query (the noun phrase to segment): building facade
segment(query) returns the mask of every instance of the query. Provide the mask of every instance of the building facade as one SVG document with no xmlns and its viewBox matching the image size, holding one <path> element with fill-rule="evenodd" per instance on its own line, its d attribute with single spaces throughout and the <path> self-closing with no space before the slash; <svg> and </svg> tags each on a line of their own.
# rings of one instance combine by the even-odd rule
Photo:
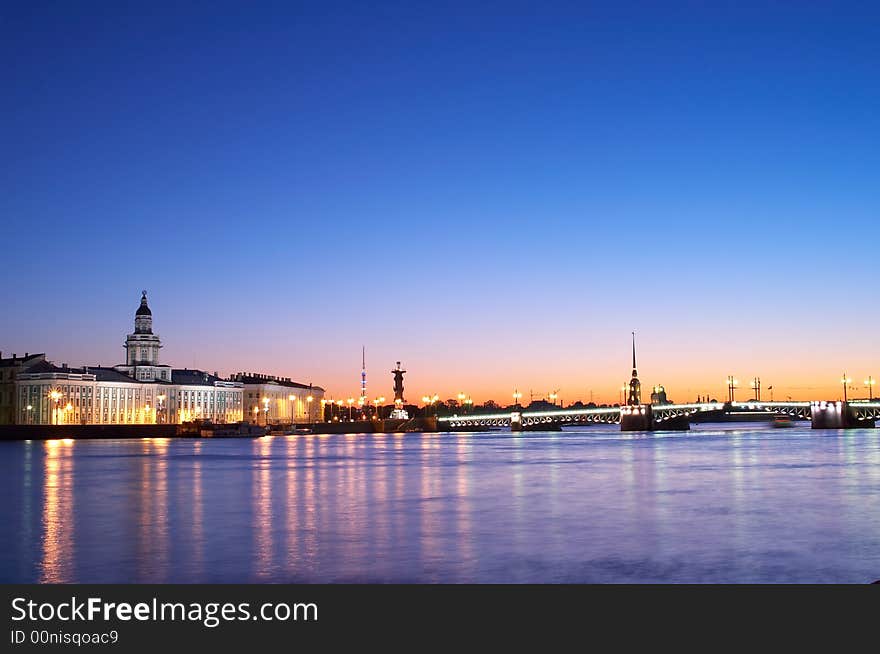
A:
<svg viewBox="0 0 880 654">
<path fill-rule="evenodd" d="M 288 378 L 256 373 L 238 373 L 230 377 L 230 381 L 234 381 L 243 384 L 245 414 L 249 420 L 264 424 L 277 424 L 308 423 L 323 420 L 324 410 L 324 389 L 314 385 L 295 382 Z"/>
<path fill-rule="evenodd" d="M 43 354 L 0 360 L 0 420 L 8 423 L 29 424 L 134 424 L 179 423 L 199 419 L 220 423 L 240 421 L 247 418 L 244 412 L 244 383 L 233 379 L 226 380 L 200 370 L 175 369 L 160 362 L 161 340 L 152 332 L 152 314 L 144 291 L 135 316 L 135 330 L 125 338 L 126 364 L 110 367 L 69 368 L 66 364 L 58 366 L 46 361 Z"/>
<path fill-rule="evenodd" d="M 0 352 L 0 424 L 15 424 L 17 420 L 17 408 L 16 379 L 19 374 L 26 372 L 32 367 L 45 360 L 45 353 L 35 354 L 25 353 L 24 357 L 18 357 L 15 352 L 11 358 L 3 358 Z"/>
</svg>

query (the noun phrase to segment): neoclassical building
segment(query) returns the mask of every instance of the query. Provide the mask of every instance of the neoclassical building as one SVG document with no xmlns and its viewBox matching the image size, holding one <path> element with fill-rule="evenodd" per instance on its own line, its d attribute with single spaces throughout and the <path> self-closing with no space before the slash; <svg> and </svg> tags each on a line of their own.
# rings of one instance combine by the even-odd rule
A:
<svg viewBox="0 0 880 654">
<path fill-rule="evenodd" d="M 205 419 L 220 423 L 240 421 L 244 418 L 244 385 L 241 381 L 225 380 L 200 370 L 176 369 L 160 363 L 159 351 L 162 346 L 159 337 L 153 333 L 152 314 L 144 291 L 135 316 L 134 331 L 125 338 L 126 364 L 109 368 L 100 366 L 76 368 L 55 365 L 45 360 L 44 354 L 23 360 L 13 357 L 17 366 L 0 366 L 10 368 L 7 384 L 14 387 L 14 403 L 9 412 L 18 424 L 119 424 L 178 423 L 196 419 Z"/>
<path fill-rule="evenodd" d="M 248 373 L 240 372 L 231 376 L 230 380 L 243 384 L 244 390 L 244 411 L 247 419 L 260 424 L 288 424 L 294 422 L 304 423 L 323 420 L 325 390 L 318 386 L 296 382 L 288 378 L 258 373 Z"/>
</svg>

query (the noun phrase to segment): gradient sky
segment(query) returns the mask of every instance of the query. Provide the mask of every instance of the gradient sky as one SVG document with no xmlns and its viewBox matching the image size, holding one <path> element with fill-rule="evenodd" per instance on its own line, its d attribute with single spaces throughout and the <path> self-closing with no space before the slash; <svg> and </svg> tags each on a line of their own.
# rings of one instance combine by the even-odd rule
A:
<svg viewBox="0 0 880 654">
<path fill-rule="evenodd" d="M 838 397 L 844 369 L 859 387 L 868 374 L 880 376 L 878 281 L 880 134 L 880 12 L 873 3 L 625 3 L 603 3 L 331 3 L 24 3 L 3 9 L 0 211 L 3 238 L 0 339 L 3 354 L 44 351 L 59 364 L 120 364 L 141 289 L 148 290 L 165 363 L 221 371 L 264 371 L 322 385 L 336 398 L 357 394 L 362 343 L 367 347 L 369 396 L 391 395 L 391 367 L 402 359 L 410 401 L 428 392 L 508 402 L 514 387 L 541 395 L 559 387 L 562 398 L 614 402 L 629 373 L 629 337 L 638 331 L 642 384 L 664 383 L 676 401 L 707 393 L 723 398 L 726 374 L 774 385 L 777 398 Z"/>
</svg>

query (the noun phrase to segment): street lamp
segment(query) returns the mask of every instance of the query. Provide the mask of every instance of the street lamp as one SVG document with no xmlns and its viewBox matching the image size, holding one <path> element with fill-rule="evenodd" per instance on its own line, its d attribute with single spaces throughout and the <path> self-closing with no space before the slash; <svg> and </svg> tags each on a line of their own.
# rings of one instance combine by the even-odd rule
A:
<svg viewBox="0 0 880 654">
<path fill-rule="evenodd" d="M 71 413 L 73 409 L 73 405 L 69 402 L 68 402 L 65 407 L 65 424 L 69 424 L 70 422 L 70 413 Z"/>
<path fill-rule="evenodd" d="M 519 408 L 519 401 L 522 397 L 522 393 L 517 390 L 516 388 L 513 394 L 513 398 L 515 401 L 515 405 L 514 403 L 515 408 Z"/>
<path fill-rule="evenodd" d="M 620 387 L 621 397 L 620 403 L 622 406 L 625 402 L 625 399 L 628 388 L 629 387 L 625 384 Z"/>
<path fill-rule="evenodd" d="M 732 376 L 728 376 L 727 379 L 728 390 L 729 398 L 729 402 L 732 404 L 735 400 L 735 390 L 738 385 L 738 381 Z"/>
<path fill-rule="evenodd" d="M 32 424 L 32 414 L 33 406 L 29 404 L 26 408 L 27 408 L 27 424 Z"/>
<path fill-rule="evenodd" d="M 752 381 L 750 385 L 755 392 L 755 398 L 759 403 L 761 400 L 761 382 L 759 377 L 755 377 Z"/>
<path fill-rule="evenodd" d="M 876 381 L 872 376 L 868 376 L 868 377 L 864 382 L 868 389 L 869 395 L 869 401 L 873 401 L 873 392 L 872 387 L 875 385 Z"/>
<path fill-rule="evenodd" d="M 558 397 L 558 395 L 556 392 L 552 392 L 549 394 L 549 398 L 554 406 L 556 405 L 556 401 Z"/>
<path fill-rule="evenodd" d="M 292 394 L 288 395 L 289 406 L 289 410 L 291 422 L 291 427 L 295 429 L 295 402 L 296 396 Z"/>
<path fill-rule="evenodd" d="M 465 413 L 469 413 L 472 411 L 473 399 L 469 397 L 465 400 L 466 409 Z"/>
<path fill-rule="evenodd" d="M 265 426 L 268 426 L 268 419 L 269 405 L 270 401 L 268 397 L 263 397 L 262 400 L 264 407 L 263 406 Z"/>
<path fill-rule="evenodd" d="M 308 395 L 306 399 L 308 404 L 308 412 L 309 422 L 311 425 L 312 421 L 312 403 L 314 399 L 312 395 Z"/>
<path fill-rule="evenodd" d="M 53 412 L 54 420 L 54 424 L 57 425 L 58 423 L 58 404 L 63 395 L 60 391 L 56 389 L 52 389 L 47 396 L 54 401 L 55 405 Z"/>
<path fill-rule="evenodd" d="M 164 402 L 167 395 L 161 394 L 156 397 L 158 403 L 157 412 L 157 421 L 165 422 L 164 413 Z"/>
<path fill-rule="evenodd" d="M 840 380 L 842 384 L 844 392 L 844 403 L 847 403 L 847 386 L 853 381 L 850 377 L 849 378 L 845 372 Z"/>
<path fill-rule="evenodd" d="M 459 407 L 463 407 L 464 402 L 466 397 L 466 394 L 462 392 L 459 392 L 457 398 L 458 396 L 458 399 Z"/>
<path fill-rule="evenodd" d="M 253 408 L 254 418 L 254 424 L 258 426 L 258 421 L 259 407 L 255 405 Z"/>
<path fill-rule="evenodd" d="M 350 423 L 353 420 L 352 415 L 352 411 L 354 400 L 353 398 L 348 398 L 347 402 L 349 406 L 349 419 Z"/>
</svg>

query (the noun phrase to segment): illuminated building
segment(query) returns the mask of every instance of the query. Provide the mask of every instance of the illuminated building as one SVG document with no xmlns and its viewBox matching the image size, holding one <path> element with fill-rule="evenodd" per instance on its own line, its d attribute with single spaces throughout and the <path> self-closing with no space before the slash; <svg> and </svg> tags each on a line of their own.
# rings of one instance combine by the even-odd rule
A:
<svg viewBox="0 0 880 654">
<path fill-rule="evenodd" d="M 25 353 L 24 357 L 19 357 L 15 352 L 11 358 L 3 358 L 0 352 L 0 424 L 15 424 L 16 420 L 16 393 L 15 380 L 18 375 L 27 371 L 35 365 L 45 360 L 45 354 L 35 354 Z"/>
<path fill-rule="evenodd" d="M 293 381 L 289 378 L 257 373 L 240 373 L 230 376 L 230 380 L 243 384 L 244 410 L 250 421 L 258 419 L 259 423 L 280 423 L 289 424 L 293 422 L 305 423 L 323 419 L 323 410 L 322 403 L 325 391 L 320 387 Z"/>
<path fill-rule="evenodd" d="M 14 421 L 20 424 L 135 424 L 176 423 L 197 419 L 209 420 L 220 423 L 243 420 L 243 383 L 232 380 L 225 380 L 200 370 L 176 369 L 160 363 L 159 356 L 161 341 L 152 331 L 152 314 L 144 291 L 135 316 L 135 329 L 125 338 L 126 363 L 118 366 L 70 368 L 65 364 L 59 367 L 45 360 L 44 354 L 26 357 L 27 363 L 15 366 L 14 385 Z"/>
</svg>

